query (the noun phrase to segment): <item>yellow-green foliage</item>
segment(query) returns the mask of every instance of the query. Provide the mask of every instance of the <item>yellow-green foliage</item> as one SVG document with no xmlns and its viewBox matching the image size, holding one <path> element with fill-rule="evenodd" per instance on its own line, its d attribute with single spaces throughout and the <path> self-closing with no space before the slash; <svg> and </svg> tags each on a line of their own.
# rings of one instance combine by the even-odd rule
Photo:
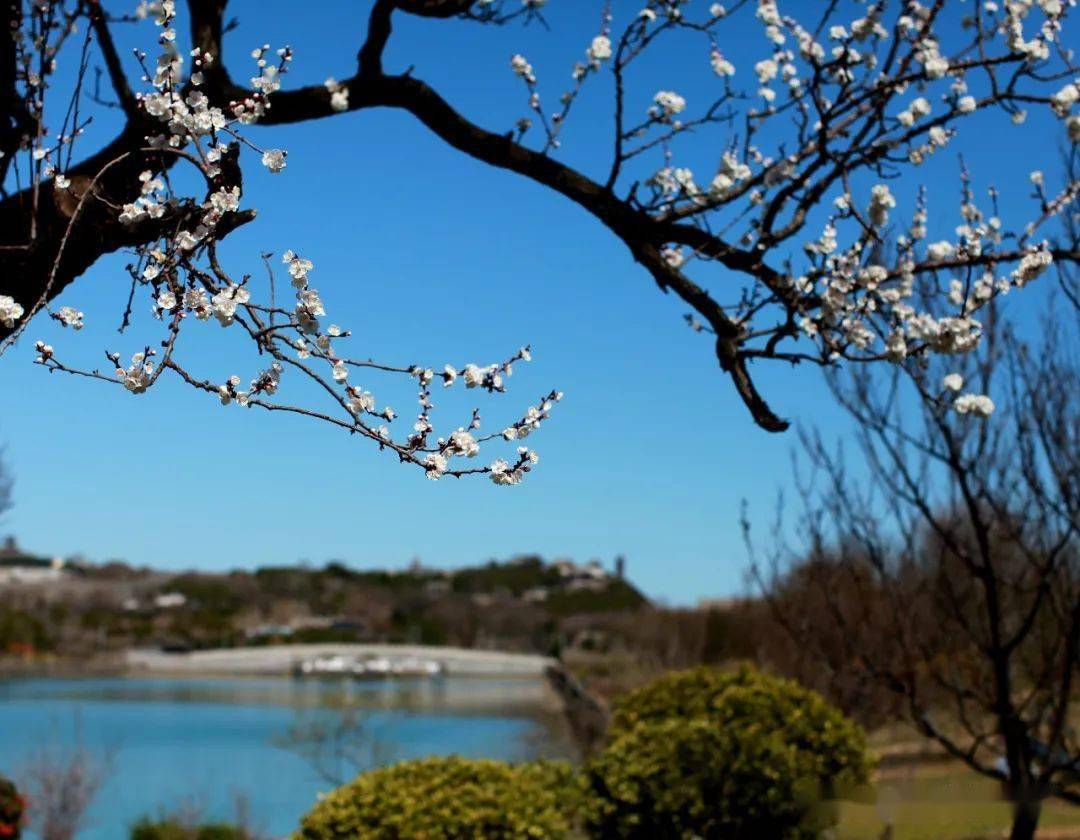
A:
<svg viewBox="0 0 1080 840">
<path fill-rule="evenodd" d="M 251 835 L 242 828 L 225 823 L 206 823 L 198 825 L 187 825 L 176 818 L 165 818 L 157 820 L 143 818 L 132 827 L 128 840 L 252 840 Z"/>
<path fill-rule="evenodd" d="M 835 810 L 821 802 L 867 782 L 870 768 L 864 733 L 818 695 L 790 681 L 772 677 L 747 667 L 730 673 L 705 668 L 671 674 L 627 695 L 616 705 L 607 747 L 586 768 L 590 791 L 589 826 L 594 836 L 642 838 L 812 838 L 835 821 Z"/>
<path fill-rule="evenodd" d="M 501 762 L 450 757 L 408 761 L 360 775 L 357 779 L 333 792 L 304 817 L 297 837 L 306 840 L 399 840 L 515 840 L 519 838 L 565 838 L 571 831 L 580 802 L 580 784 L 572 768 L 565 763 L 541 762 L 512 765 Z"/>
</svg>

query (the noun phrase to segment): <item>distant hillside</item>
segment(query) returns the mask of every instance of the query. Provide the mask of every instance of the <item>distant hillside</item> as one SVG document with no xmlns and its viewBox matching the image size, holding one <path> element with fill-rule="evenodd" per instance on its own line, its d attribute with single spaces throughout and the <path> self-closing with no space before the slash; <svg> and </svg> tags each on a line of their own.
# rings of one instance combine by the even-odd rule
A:
<svg viewBox="0 0 1080 840">
<path fill-rule="evenodd" d="M 430 569 L 416 563 L 404 570 L 357 570 L 335 561 L 317 569 L 304 565 L 218 573 L 189 572 L 170 575 L 113 562 L 105 566 L 82 565 L 77 580 L 68 578 L 48 591 L 50 607 L 44 611 L 39 591 L 10 589 L 0 612 L 0 651 L 33 648 L 57 653 L 84 652 L 88 645 L 105 650 L 137 645 L 156 645 L 176 649 L 321 641 L 372 641 L 428 643 L 552 653 L 574 643 L 595 616 L 650 608 L 645 596 L 621 576 L 623 560 L 608 570 L 595 560 L 581 565 L 564 559 L 550 563 L 535 555 L 454 570 Z M 60 604 L 62 620 L 55 619 Z"/>
</svg>

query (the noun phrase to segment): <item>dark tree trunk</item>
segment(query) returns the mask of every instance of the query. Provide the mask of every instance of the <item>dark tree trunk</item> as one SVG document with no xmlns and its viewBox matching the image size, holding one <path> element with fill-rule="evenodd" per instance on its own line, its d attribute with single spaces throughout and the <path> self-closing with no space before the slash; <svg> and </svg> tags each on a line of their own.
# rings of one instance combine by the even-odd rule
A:
<svg viewBox="0 0 1080 840">
<path fill-rule="evenodd" d="M 1041 810 L 1041 803 L 1037 798 L 1029 797 L 1016 801 L 1013 824 L 1009 840 L 1033 840 L 1040 816 Z"/>
</svg>

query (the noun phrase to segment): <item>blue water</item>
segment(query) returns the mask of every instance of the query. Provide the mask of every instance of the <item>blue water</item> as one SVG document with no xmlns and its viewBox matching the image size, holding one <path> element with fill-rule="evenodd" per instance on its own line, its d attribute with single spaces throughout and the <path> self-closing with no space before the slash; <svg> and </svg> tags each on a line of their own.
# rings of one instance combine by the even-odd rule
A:
<svg viewBox="0 0 1080 840">
<path fill-rule="evenodd" d="M 55 756 L 70 756 L 80 743 L 105 780 L 78 836 L 84 840 L 121 840 L 139 816 L 187 809 L 216 818 L 231 818 L 241 797 L 257 830 L 271 837 L 287 837 L 321 792 L 334 786 L 296 751 L 281 745 L 291 727 L 322 721 L 332 727 L 344 714 L 362 717 L 366 741 L 375 745 L 358 759 L 367 765 L 417 756 L 450 754 L 515 760 L 558 751 L 556 733 L 546 732 L 538 721 L 539 686 L 528 680 L 439 680 L 341 684 L 272 679 L 107 679 L 32 679 L 0 681 L 0 772 L 20 781 L 43 751 Z M 340 773 L 349 775 L 339 764 L 325 761 L 320 765 Z"/>
</svg>

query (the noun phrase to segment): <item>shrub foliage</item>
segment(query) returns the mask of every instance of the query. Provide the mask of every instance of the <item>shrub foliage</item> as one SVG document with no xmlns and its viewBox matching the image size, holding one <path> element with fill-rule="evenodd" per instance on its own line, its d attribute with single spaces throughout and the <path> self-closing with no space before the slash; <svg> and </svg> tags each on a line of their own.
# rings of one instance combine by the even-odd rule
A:
<svg viewBox="0 0 1080 840">
<path fill-rule="evenodd" d="M 796 684 L 746 667 L 727 673 L 707 668 L 673 673 L 625 696 L 616 706 L 605 748 L 578 774 L 566 764 L 541 762 L 517 765 L 452 757 L 410 761 L 364 774 L 325 798 L 304 818 L 296 840 L 432 840 L 538 838 L 567 838 L 585 829 L 590 837 L 660 840 L 809 840 L 836 823 L 833 799 L 866 784 L 871 766 L 863 731 L 815 693 Z"/>
<path fill-rule="evenodd" d="M 580 801 L 579 782 L 571 766 L 561 763 L 538 762 L 514 765 L 488 760 L 473 760 L 451 757 L 408 761 L 360 775 L 355 781 L 334 791 L 303 818 L 297 838 L 305 840 L 383 840 L 387 838 L 424 838 L 428 840 L 547 838 L 555 840 L 569 836 Z"/>
<path fill-rule="evenodd" d="M 870 767 L 864 732 L 816 694 L 796 684 L 746 667 L 730 673 L 705 668 L 673 673 L 627 695 L 615 707 L 608 746 L 586 768 L 590 797 L 587 820 L 592 833 L 600 837 L 659 838 L 813 838 L 835 821 L 835 810 L 825 802 L 867 783 Z"/>
<path fill-rule="evenodd" d="M 155 821 L 145 817 L 131 828 L 130 840 L 252 840 L 251 836 L 245 829 L 226 823 L 206 823 L 190 826 L 175 818 L 166 818 Z"/>
</svg>

